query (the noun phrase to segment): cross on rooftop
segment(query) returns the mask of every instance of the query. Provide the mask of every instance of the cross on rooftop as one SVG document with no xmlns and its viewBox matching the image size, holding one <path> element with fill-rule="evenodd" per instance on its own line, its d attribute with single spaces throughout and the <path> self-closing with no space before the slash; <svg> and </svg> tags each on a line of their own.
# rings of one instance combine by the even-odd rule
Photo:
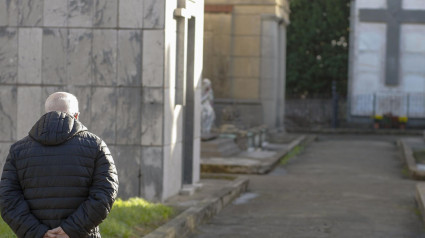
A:
<svg viewBox="0 0 425 238">
<path fill-rule="evenodd" d="M 425 10 L 402 10 L 402 0 L 387 0 L 388 9 L 360 9 L 359 15 L 360 21 L 367 22 L 383 22 L 387 24 L 387 36 L 386 55 L 385 74 L 386 84 L 393 86 L 398 85 L 399 71 L 400 34 L 400 25 L 403 23 L 425 23 Z"/>
</svg>

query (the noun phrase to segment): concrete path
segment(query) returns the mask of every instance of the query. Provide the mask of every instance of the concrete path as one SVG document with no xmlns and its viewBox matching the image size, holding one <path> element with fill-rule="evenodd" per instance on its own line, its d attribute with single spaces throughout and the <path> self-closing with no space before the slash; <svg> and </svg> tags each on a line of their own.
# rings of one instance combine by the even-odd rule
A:
<svg viewBox="0 0 425 238">
<path fill-rule="evenodd" d="M 264 238 L 268 237 L 311 238 L 333 237 L 338 238 L 404 238 L 416 238 L 425 237 L 424 225 L 420 219 L 414 198 L 416 181 L 409 180 L 402 175 L 402 164 L 395 143 L 388 138 L 357 136 L 339 136 L 325 137 L 321 136 L 318 141 L 311 144 L 306 150 L 283 167 L 279 167 L 267 176 L 250 175 L 249 191 L 226 208 L 208 223 L 200 226 L 192 238 L 232 238 L 247 237 Z"/>
</svg>

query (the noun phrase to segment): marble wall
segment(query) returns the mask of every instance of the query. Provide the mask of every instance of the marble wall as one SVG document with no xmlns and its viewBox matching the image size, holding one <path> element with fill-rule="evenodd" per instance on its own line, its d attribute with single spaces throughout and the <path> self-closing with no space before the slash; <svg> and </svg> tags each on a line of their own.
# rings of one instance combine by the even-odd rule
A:
<svg viewBox="0 0 425 238">
<path fill-rule="evenodd" d="M 132 196 L 143 196 L 151 200 L 163 200 L 177 191 L 164 191 L 164 166 L 168 147 L 182 142 L 177 141 L 166 143 L 172 132 L 182 125 L 172 123 L 178 115 L 166 108 L 165 98 L 167 93 L 174 93 L 174 88 L 168 86 L 173 79 L 169 74 L 165 76 L 165 61 L 176 48 L 165 48 L 165 33 L 173 30 L 177 21 L 172 18 L 166 24 L 166 0 L 129 0 L 125 1 L 111 0 L 44 0 L 10 1 L 0 1 L 0 163 L 4 160 L 5 149 L 13 142 L 25 136 L 35 122 L 44 112 L 44 102 L 48 95 L 56 91 L 67 91 L 76 95 L 79 100 L 81 115 L 80 120 L 94 133 L 101 137 L 110 147 L 119 170 L 120 182 L 119 196 L 126 198 Z M 171 155 L 181 159 L 181 152 L 177 151 Z M 177 7 L 177 0 L 167 2 L 171 6 Z M 182 181 L 178 174 L 171 179 L 178 181 Z M 167 66 L 170 70 L 175 67 L 175 63 Z M 181 167 L 171 168 L 181 172 Z"/>
</svg>

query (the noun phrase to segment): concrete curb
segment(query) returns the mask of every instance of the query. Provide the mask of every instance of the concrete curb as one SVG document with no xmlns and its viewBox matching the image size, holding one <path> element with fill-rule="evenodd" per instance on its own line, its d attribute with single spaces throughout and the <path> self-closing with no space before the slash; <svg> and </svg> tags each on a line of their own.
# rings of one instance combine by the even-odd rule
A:
<svg viewBox="0 0 425 238">
<path fill-rule="evenodd" d="M 238 178 L 230 184 L 224 187 L 216 196 L 204 199 L 198 204 L 185 210 L 176 217 L 145 236 L 142 237 L 147 238 L 182 238 L 186 237 L 193 232 L 198 225 L 207 221 L 217 214 L 227 205 L 241 194 L 247 190 L 249 180 L 245 178 Z"/>
<path fill-rule="evenodd" d="M 414 158 L 412 149 L 402 140 L 404 139 L 400 139 L 396 142 L 401 151 L 402 158 L 406 164 L 408 171 L 409 176 L 413 179 L 420 180 L 425 180 L 425 171 L 419 170 L 417 168 L 415 158 Z"/>
<path fill-rule="evenodd" d="M 419 209 L 421 213 L 422 219 L 424 222 L 425 224 L 425 183 L 418 183 L 416 186 L 416 199 Z"/>
<path fill-rule="evenodd" d="M 352 128 L 354 129 L 348 128 L 334 128 L 336 129 L 331 128 L 313 129 L 292 128 L 287 128 L 288 133 L 301 133 L 324 134 L 349 134 L 372 135 L 423 135 L 423 130 L 407 130 L 387 129 L 362 129 Z"/>
</svg>

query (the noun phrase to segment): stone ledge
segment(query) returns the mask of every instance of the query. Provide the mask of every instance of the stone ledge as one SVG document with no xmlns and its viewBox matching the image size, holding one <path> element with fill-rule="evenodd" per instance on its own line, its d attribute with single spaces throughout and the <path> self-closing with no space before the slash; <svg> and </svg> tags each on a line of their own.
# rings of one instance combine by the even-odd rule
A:
<svg viewBox="0 0 425 238">
<path fill-rule="evenodd" d="M 398 139 L 397 144 L 401 151 L 402 158 L 406 164 L 408 171 L 409 176 L 413 179 L 420 180 L 425 180 L 425 171 L 419 170 L 418 169 L 416 165 L 415 159 L 413 155 L 413 152 L 411 148 L 403 139 Z"/>
<path fill-rule="evenodd" d="M 418 183 L 416 186 L 416 200 L 421 213 L 422 218 L 425 223 L 425 183 Z"/>
<path fill-rule="evenodd" d="M 387 129 L 369 129 L 347 128 L 334 128 L 336 129 L 330 128 L 312 129 L 296 128 L 287 128 L 288 133 L 304 133 L 327 134 L 349 134 L 372 135 L 423 135 L 423 130 L 407 130 Z"/>
<path fill-rule="evenodd" d="M 217 214 L 227 205 L 242 193 L 246 191 L 248 186 L 249 180 L 246 178 L 240 178 L 227 185 L 215 195 L 204 199 L 198 204 L 187 209 L 176 217 L 147 235 L 143 238 L 182 238 L 186 237 L 194 231 L 197 226 L 207 221 Z"/>
</svg>

